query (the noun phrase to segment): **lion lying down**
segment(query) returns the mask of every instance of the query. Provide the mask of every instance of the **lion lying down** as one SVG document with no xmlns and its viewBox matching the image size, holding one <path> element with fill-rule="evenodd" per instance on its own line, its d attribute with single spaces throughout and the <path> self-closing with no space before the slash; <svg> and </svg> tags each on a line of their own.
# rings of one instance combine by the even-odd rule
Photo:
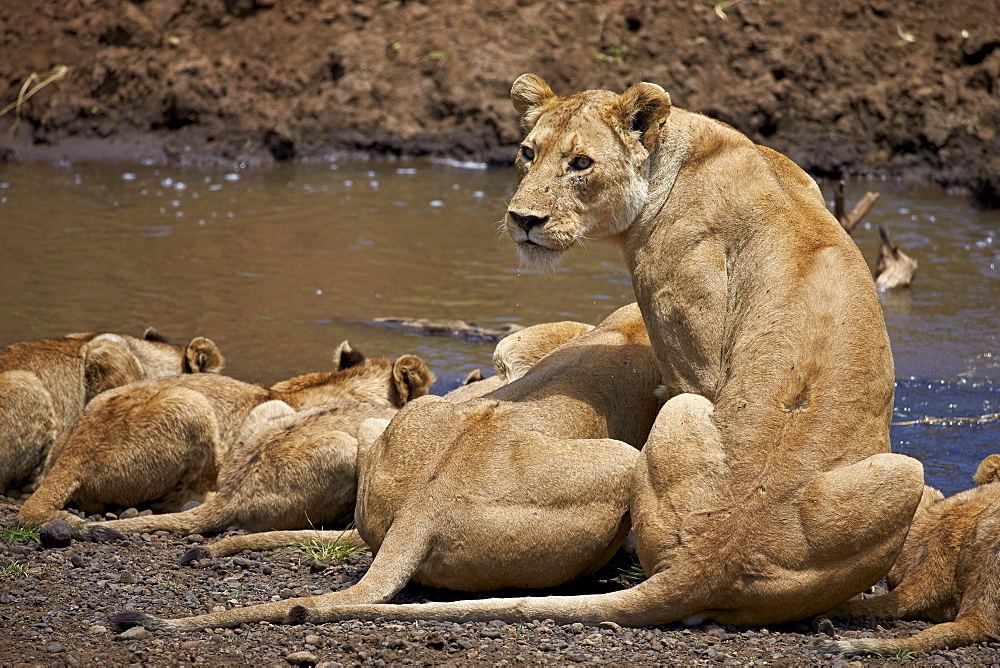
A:
<svg viewBox="0 0 1000 668">
<path fill-rule="evenodd" d="M 191 510 L 85 524 L 72 530 L 77 538 L 107 540 L 123 533 L 167 531 L 182 535 L 216 533 L 233 525 L 252 532 L 295 529 L 326 525 L 343 526 L 352 522 L 357 488 L 357 460 L 359 451 L 367 450 L 397 411 L 396 407 L 364 402 L 339 401 L 297 411 L 283 401 L 273 400 L 256 407 L 249 415 L 238 438 L 220 465 L 216 493 Z"/>
<path fill-rule="evenodd" d="M 888 575 L 889 594 L 865 599 L 853 599 L 825 613 L 830 617 L 885 620 L 921 617 L 941 622 L 909 638 L 893 639 L 863 638 L 822 643 L 820 652 L 855 654 L 892 654 L 902 650 L 910 652 L 928 652 L 938 649 L 1000 639 L 1000 454 L 993 454 L 983 460 L 974 475 L 979 486 L 945 499 L 938 490 L 927 486 L 902 551 Z"/>
<path fill-rule="evenodd" d="M 660 403 L 653 393 L 659 378 L 638 308 L 634 304 L 617 310 L 594 330 L 568 341 L 544 357 L 519 379 L 487 395 L 455 404 L 441 397 L 426 396 L 404 406 L 362 460 L 355 517 L 358 535 L 375 551 L 375 560 L 361 581 L 348 589 L 320 596 L 286 600 L 183 619 L 164 620 L 140 613 L 120 613 L 113 620 L 120 628 L 140 624 L 154 630 L 231 626 L 252 621 L 284 622 L 294 608 L 302 606 L 308 617 L 322 619 L 326 611 L 346 604 L 386 602 L 412 579 L 436 587 L 472 591 L 519 587 L 551 587 L 596 570 L 614 554 L 628 533 L 627 496 L 632 467 Z M 533 333 L 548 332 L 545 324 L 516 333 L 529 346 Z M 538 338 L 553 342 L 545 333 Z"/>
<path fill-rule="evenodd" d="M 221 371 L 224 359 L 213 341 L 202 337 L 195 338 L 187 346 L 169 345 L 154 329 L 148 328 L 142 338 L 110 333 L 86 333 L 57 338 L 16 343 L 0 348 L 0 492 L 18 488 L 33 489 L 45 468 L 54 444 L 65 437 L 87 402 L 103 391 L 139 380 L 188 373 Z"/>
<path fill-rule="evenodd" d="M 268 401 L 281 400 L 293 409 L 304 409 L 336 401 L 360 401 L 399 408 L 410 398 L 426 393 L 433 377 L 423 360 L 406 354 L 394 362 L 384 358 L 367 359 L 344 341 L 334 354 L 334 371 L 301 375 L 268 388 L 217 375 L 181 376 L 137 383 L 103 393 L 89 404 L 60 449 L 52 454 L 54 463 L 37 490 L 21 507 L 18 518 L 22 523 L 40 525 L 59 518 L 69 522 L 75 538 L 113 538 L 101 530 L 139 526 L 140 518 L 89 526 L 63 508 L 71 500 L 88 513 L 109 504 L 131 506 L 156 501 L 154 508 L 177 509 L 190 500 L 204 501 L 217 486 L 218 473 L 252 410 Z M 197 514 L 204 519 L 208 511 Z"/>
</svg>

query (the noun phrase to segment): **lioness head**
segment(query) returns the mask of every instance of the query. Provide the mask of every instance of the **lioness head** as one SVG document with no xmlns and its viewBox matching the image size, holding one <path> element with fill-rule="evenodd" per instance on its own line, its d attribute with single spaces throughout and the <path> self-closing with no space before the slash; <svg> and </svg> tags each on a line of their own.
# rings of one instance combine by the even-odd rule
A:
<svg viewBox="0 0 1000 668">
<path fill-rule="evenodd" d="M 533 74 L 524 74 L 515 81 L 510 94 L 526 135 L 516 158 L 520 184 L 508 207 L 505 222 L 506 232 L 517 243 L 521 261 L 542 266 L 554 262 L 580 238 L 607 238 L 622 234 L 637 216 L 647 200 L 649 185 L 648 159 L 670 108 L 670 97 L 659 85 L 639 82 L 620 95 L 604 90 L 591 90 L 559 98 L 542 79 Z"/>
</svg>

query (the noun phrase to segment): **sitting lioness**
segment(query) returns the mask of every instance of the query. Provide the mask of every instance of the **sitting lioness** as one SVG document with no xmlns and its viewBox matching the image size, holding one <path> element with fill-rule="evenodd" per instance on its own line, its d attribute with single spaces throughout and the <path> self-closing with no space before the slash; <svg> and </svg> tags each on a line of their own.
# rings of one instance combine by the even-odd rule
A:
<svg viewBox="0 0 1000 668">
<path fill-rule="evenodd" d="M 169 345 L 154 329 L 148 328 L 142 338 L 110 333 L 93 333 L 74 334 L 64 337 L 16 343 L 0 348 L 0 492 L 18 488 L 31 489 L 35 487 L 55 442 L 64 437 L 87 403 L 100 392 L 138 380 L 195 372 L 218 372 L 222 368 L 223 358 L 215 344 L 209 339 L 197 337 L 186 346 Z"/>
<path fill-rule="evenodd" d="M 591 332 L 573 338 L 539 360 L 524 376 L 484 396 L 455 404 L 441 397 L 426 396 L 403 407 L 361 461 L 355 520 L 358 534 L 377 555 L 362 581 L 347 589 L 319 596 L 287 600 L 168 621 L 136 612 L 121 613 L 112 620 L 120 628 L 140 624 L 150 629 L 176 629 L 231 626 L 252 621 L 284 622 L 295 609 L 300 617 L 322 620 L 328 610 L 341 610 L 345 604 L 388 601 L 412 579 L 436 587 L 471 591 L 518 587 L 551 587 L 596 570 L 610 558 L 624 540 L 629 528 L 627 501 L 631 471 L 660 404 L 654 393 L 659 376 L 638 308 L 634 304 L 619 309 Z M 517 333 L 524 338 L 533 335 L 530 328 Z"/>
<path fill-rule="evenodd" d="M 267 388 L 222 376 L 200 374 L 146 381 L 104 392 L 87 406 L 61 447 L 53 452 L 53 465 L 34 494 L 21 507 L 18 518 L 23 524 L 38 525 L 60 518 L 77 528 L 83 522 L 62 508 L 71 501 L 84 511 L 97 511 L 107 504 L 132 506 L 154 501 L 153 508 L 174 511 L 190 501 L 203 501 L 216 486 L 218 470 L 253 408 L 276 398 L 298 410 L 336 401 L 362 401 L 400 407 L 411 398 L 425 393 L 432 377 L 425 363 L 418 357 L 406 354 L 394 362 L 385 358 L 366 358 L 344 341 L 334 355 L 334 371 L 300 375 Z"/>
<path fill-rule="evenodd" d="M 979 486 L 945 499 L 938 490 L 927 486 L 900 555 L 888 575 L 889 594 L 863 599 L 853 599 L 829 611 L 827 616 L 851 619 L 870 618 L 884 620 L 923 617 L 939 623 L 911 637 L 902 639 L 862 638 L 822 643 L 820 652 L 855 654 L 868 653 L 890 655 L 900 651 L 923 652 L 981 642 L 1000 640 L 1000 454 L 992 454 L 980 463 L 974 477 Z"/>
</svg>

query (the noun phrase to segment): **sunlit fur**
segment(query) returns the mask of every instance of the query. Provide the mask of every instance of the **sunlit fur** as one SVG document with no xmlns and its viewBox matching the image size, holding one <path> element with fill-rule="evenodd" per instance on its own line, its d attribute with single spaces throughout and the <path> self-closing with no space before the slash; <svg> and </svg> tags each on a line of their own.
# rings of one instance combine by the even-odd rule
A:
<svg viewBox="0 0 1000 668">
<path fill-rule="evenodd" d="M 323 621 L 327 615 L 342 615 L 346 606 L 387 601 L 412 580 L 436 587 L 472 591 L 519 587 L 551 587 L 593 571 L 606 562 L 623 541 L 630 525 L 626 500 L 633 464 L 659 405 L 652 393 L 657 374 L 639 310 L 634 304 L 619 309 L 590 332 L 588 325 L 559 323 L 531 326 L 516 334 L 500 352 L 503 357 L 522 345 L 530 351 L 504 361 L 507 368 L 519 368 L 531 358 L 538 362 L 519 378 L 486 395 L 457 403 L 441 397 L 424 397 L 402 408 L 360 463 L 356 522 L 358 534 L 377 554 L 361 582 L 332 594 L 279 601 L 187 618 L 164 620 L 140 613 L 125 613 L 112 619 L 120 627 L 141 624 L 148 629 L 169 630 L 227 626 L 265 620 L 274 622 Z"/>
<path fill-rule="evenodd" d="M 269 388 L 218 375 L 196 374 L 145 381 L 107 391 L 88 404 L 66 439 L 53 450 L 53 464 L 36 491 L 18 511 L 21 523 L 39 525 L 60 518 L 77 527 L 82 521 L 62 508 L 71 501 L 87 512 L 99 510 L 108 503 L 126 507 L 148 503 L 157 510 L 177 510 L 190 501 L 204 501 L 215 489 L 220 468 L 254 407 L 277 398 L 297 410 L 339 401 L 364 401 L 400 408 L 408 399 L 425 393 L 433 378 L 423 361 L 407 354 L 394 362 L 383 358 L 364 359 L 344 341 L 334 356 L 335 371 L 307 374 L 283 381 Z"/>
<path fill-rule="evenodd" d="M 902 550 L 888 576 L 889 594 L 863 599 L 854 599 L 828 612 L 829 617 L 882 620 L 924 618 L 940 623 L 912 636 L 903 638 L 858 638 L 821 643 L 820 651 L 833 653 L 890 655 L 902 652 L 922 653 L 976 643 L 1000 640 L 1000 454 L 994 454 L 981 461 L 975 475 L 976 487 L 945 499 L 938 490 L 927 487 Z"/>
<path fill-rule="evenodd" d="M 637 133 L 624 129 L 616 105 L 618 96 L 604 90 L 597 95 L 580 95 L 559 99 L 560 105 L 548 104 L 548 98 L 524 122 L 531 127 L 523 143 L 534 151 L 533 159 L 526 159 L 524 149 L 518 152 L 517 163 L 520 185 L 509 205 L 505 220 L 507 235 L 516 243 L 519 257 L 527 265 L 548 270 L 554 267 L 566 251 L 582 239 L 607 238 L 621 234 L 635 219 L 648 197 L 648 154 Z M 528 231 L 519 226 L 510 212 L 547 216 L 548 223 Z M 573 158 L 583 155 L 594 161 L 589 169 L 579 170 L 572 167 Z"/>
<path fill-rule="evenodd" d="M 218 372 L 223 366 L 222 354 L 211 340 L 201 337 L 194 338 L 186 347 L 166 343 L 155 330 L 149 329 L 142 338 L 110 333 L 86 333 L 57 338 L 16 343 L 0 348 L 0 492 L 18 488 L 33 490 L 47 465 L 53 445 L 65 436 L 87 402 L 101 392 L 130 382 L 190 372 Z"/>
</svg>

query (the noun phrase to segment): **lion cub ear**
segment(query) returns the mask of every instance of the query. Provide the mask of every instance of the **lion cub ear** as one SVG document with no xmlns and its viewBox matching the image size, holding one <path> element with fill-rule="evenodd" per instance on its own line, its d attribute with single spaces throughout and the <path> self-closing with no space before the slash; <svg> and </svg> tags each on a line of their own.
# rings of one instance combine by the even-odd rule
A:
<svg viewBox="0 0 1000 668">
<path fill-rule="evenodd" d="M 425 395 L 436 378 L 423 360 L 419 357 L 412 355 L 403 355 L 394 362 L 392 369 L 393 384 L 397 394 L 399 407 L 412 400 Z"/>
<path fill-rule="evenodd" d="M 101 334 L 86 344 L 82 350 L 84 361 L 84 376 L 86 403 L 101 392 L 140 380 L 144 377 L 144 370 L 141 363 L 119 336 L 112 334 Z"/>
<path fill-rule="evenodd" d="M 186 347 L 184 353 L 183 369 L 185 373 L 217 373 L 221 371 L 225 362 L 224 358 L 215 342 L 205 337 L 195 337 Z"/>
<path fill-rule="evenodd" d="M 541 108 L 544 103 L 555 96 L 550 87 L 537 75 L 530 73 L 524 73 L 513 84 L 510 92 L 513 105 L 520 117 L 522 129 L 527 133 L 534 127 L 541 112 Z"/>
<path fill-rule="evenodd" d="M 625 133 L 638 133 L 640 141 L 647 150 L 651 150 L 659 133 L 659 127 L 669 114 L 671 103 L 670 95 L 660 86 L 646 82 L 640 82 L 630 87 L 620 97 L 613 112 Z"/>
<path fill-rule="evenodd" d="M 352 348 L 348 341 L 344 339 L 334 351 L 333 358 L 334 372 L 342 371 L 352 367 L 361 365 L 365 360 L 365 356 L 362 352 Z"/>
<path fill-rule="evenodd" d="M 1000 454 L 991 454 L 982 460 L 978 466 L 974 476 L 975 481 L 980 485 L 983 485 L 994 482 L 1000 482 Z"/>
</svg>

